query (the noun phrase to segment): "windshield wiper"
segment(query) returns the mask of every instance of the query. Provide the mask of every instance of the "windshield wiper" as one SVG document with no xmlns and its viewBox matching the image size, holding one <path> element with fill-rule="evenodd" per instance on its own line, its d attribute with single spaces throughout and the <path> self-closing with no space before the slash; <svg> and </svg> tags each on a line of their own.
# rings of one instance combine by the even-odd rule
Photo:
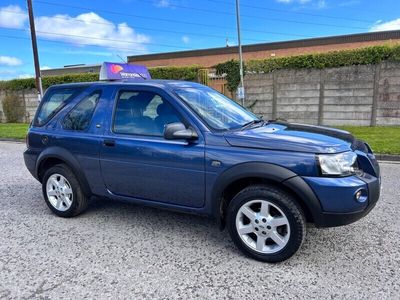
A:
<svg viewBox="0 0 400 300">
<path fill-rule="evenodd" d="M 241 130 L 243 130 L 247 128 L 253 126 L 251 125 L 257 124 L 263 122 L 265 122 L 261 119 L 257 119 L 253 120 L 249 122 L 248 122 L 241 126 Z"/>
</svg>

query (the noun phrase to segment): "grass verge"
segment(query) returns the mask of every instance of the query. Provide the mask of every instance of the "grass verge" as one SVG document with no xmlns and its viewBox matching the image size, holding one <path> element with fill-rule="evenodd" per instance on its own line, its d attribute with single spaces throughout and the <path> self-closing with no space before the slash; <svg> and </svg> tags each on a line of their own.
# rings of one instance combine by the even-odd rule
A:
<svg viewBox="0 0 400 300">
<path fill-rule="evenodd" d="M 400 126 L 385 126 L 369 127 L 347 126 L 343 126 L 339 128 L 346 130 L 350 132 L 356 137 L 365 141 L 369 144 L 375 153 L 384 154 L 400 154 Z"/>
<path fill-rule="evenodd" d="M 29 124 L 19 123 L 0 123 L 0 138 L 9 139 L 11 139 L 24 140 L 28 129 Z"/>
<path fill-rule="evenodd" d="M 400 126 L 395 126 L 391 127 L 387 126 L 369 127 L 347 126 L 341 126 L 340 128 L 348 131 L 358 138 L 363 140 L 370 144 L 375 153 L 386 154 L 400 154 Z M 6 123 L 4 124 L 0 124 L 0 138 L 24 140 L 28 128 L 28 124 L 10 123 Z"/>
</svg>

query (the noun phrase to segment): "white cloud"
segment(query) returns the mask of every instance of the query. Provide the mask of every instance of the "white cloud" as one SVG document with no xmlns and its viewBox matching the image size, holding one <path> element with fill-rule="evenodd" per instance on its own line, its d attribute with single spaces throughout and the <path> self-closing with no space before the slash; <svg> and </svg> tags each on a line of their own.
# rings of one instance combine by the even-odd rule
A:
<svg viewBox="0 0 400 300">
<path fill-rule="evenodd" d="M 182 41 L 184 44 L 188 44 L 190 42 L 190 38 L 187 36 L 182 36 Z"/>
<path fill-rule="evenodd" d="M 23 61 L 15 57 L 7 56 L 0 56 L 0 65 L 11 66 L 17 66 L 22 65 Z"/>
<path fill-rule="evenodd" d="M 320 9 L 324 8 L 328 5 L 327 4 L 325 0 L 319 0 L 317 3 L 317 7 Z"/>
<path fill-rule="evenodd" d="M 155 4 L 158 7 L 170 7 L 171 3 L 170 0 L 157 0 Z"/>
<path fill-rule="evenodd" d="M 44 65 L 46 66 L 42 66 L 41 65 L 40 70 L 46 70 L 53 69 L 51 67 Z"/>
<path fill-rule="evenodd" d="M 370 31 L 383 31 L 396 30 L 400 30 L 400 18 L 394 20 L 386 22 L 379 21 L 373 25 L 370 29 Z"/>
<path fill-rule="evenodd" d="M 26 73 L 24 74 L 20 74 L 18 75 L 18 79 L 23 79 L 36 77 L 32 74 Z"/>
<path fill-rule="evenodd" d="M 89 12 L 72 17 L 68 15 L 43 16 L 35 18 L 37 35 L 43 38 L 68 42 L 78 45 L 92 45 L 106 47 L 113 47 L 121 48 L 121 52 L 128 52 L 132 54 L 145 52 L 147 48 L 146 45 L 151 39 L 146 35 L 137 33 L 133 28 L 124 23 L 115 24 L 101 17 L 95 13 Z"/>
<path fill-rule="evenodd" d="M 305 4 L 311 1 L 312 0 L 277 0 L 277 2 L 288 4 L 291 3 L 296 3 Z"/>
<path fill-rule="evenodd" d="M 28 18 L 28 16 L 26 12 L 20 7 L 16 5 L 8 5 L 10 6 L 0 7 L 0 25 L 1 27 L 12 28 L 23 28 L 25 23 Z"/>
</svg>

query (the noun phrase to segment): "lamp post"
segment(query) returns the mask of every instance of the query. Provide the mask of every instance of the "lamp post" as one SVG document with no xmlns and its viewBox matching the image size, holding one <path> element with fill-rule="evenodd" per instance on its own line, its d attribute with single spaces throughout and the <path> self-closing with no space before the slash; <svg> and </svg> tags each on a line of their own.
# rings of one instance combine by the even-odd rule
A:
<svg viewBox="0 0 400 300">
<path fill-rule="evenodd" d="M 240 19 L 240 5 L 239 0 L 236 0 L 236 10 L 237 28 L 238 42 L 239 54 L 240 74 L 240 83 L 237 94 L 239 98 L 242 102 L 242 106 L 244 106 L 245 99 L 244 82 L 243 57 L 241 40 Z"/>
<path fill-rule="evenodd" d="M 29 14 L 30 30 L 31 34 L 32 46 L 34 61 L 35 72 L 36 84 L 36 88 L 37 86 L 39 100 L 41 100 L 43 95 L 42 81 L 41 80 L 40 67 L 38 53 L 37 45 L 35 28 L 33 11 L 32 4 L 32 0 L 27 0 L 28 14 Z"/>
</svg>

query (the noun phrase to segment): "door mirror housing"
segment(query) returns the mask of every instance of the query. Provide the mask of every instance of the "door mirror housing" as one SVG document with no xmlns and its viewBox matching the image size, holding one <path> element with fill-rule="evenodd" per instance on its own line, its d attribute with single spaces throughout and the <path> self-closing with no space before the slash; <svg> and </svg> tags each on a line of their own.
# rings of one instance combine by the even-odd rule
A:
<svg viewBox="0 0 400 300">
<path fill-rule="evenodd" d="M 182 139 L 191 140 L 199 138 L 197 133 L 194 129 L 190 128 L 186 128 L 184 124 L 179 122 L 175 122 L 177 123 L 173 123 L 167 124 L 165 125 L 164 134 L 164 138 L 168 140 Z"/>
</svg>

